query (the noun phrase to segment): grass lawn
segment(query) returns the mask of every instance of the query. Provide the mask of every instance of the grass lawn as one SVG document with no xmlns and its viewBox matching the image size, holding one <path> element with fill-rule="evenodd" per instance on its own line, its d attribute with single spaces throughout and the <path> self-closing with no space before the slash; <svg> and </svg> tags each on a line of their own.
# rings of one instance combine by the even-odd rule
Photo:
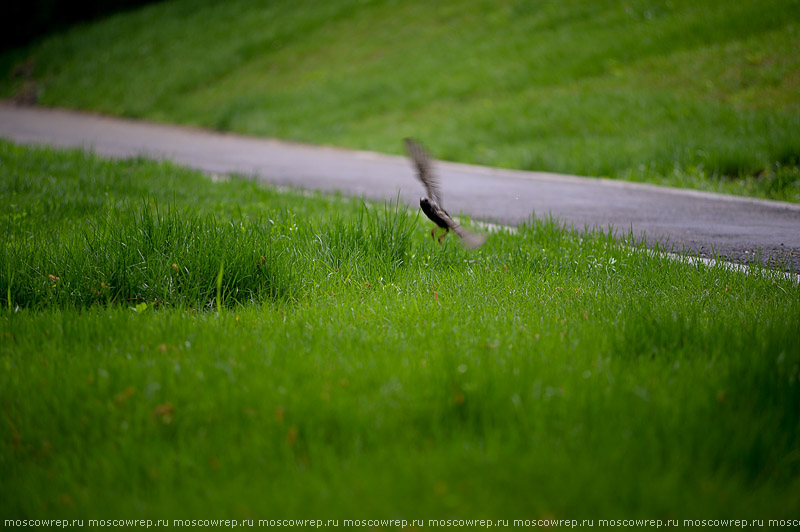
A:
<svg viewBox="0 0 800 532">
<path fill-rule="evenodd" d="M 553 2 L 446 0 L 440 2 L 339 0 L 330 2 L 276 0 L 272 2 L 176 0 L 157 4 L 48 37 L 28 47 L 0 53 L 0 96 L 38 97 L 39 103 L 307 142 L 398 153 L 402 136 L 414 136 L 434 146 L 443 159 L 507 167 L 613 177 L 800 202 L 800 4 L 795 0 L 709 0 Z"/>
<path fill-rule="evenodd" d="M 219 181 L 169 164 L 137 160 L 111 162 L 77 152 L 26 148 L 0 141 L 0 300 L 0 515 L 4 518 L 291 518 L 358 519 L 536 518 L 623 519 L 796 518 L 800 509 L 800 289 L 796 283 L 757 268 L 745 273 L 669 260 L 619 236 L 569 231 L 550 220 L 533 219 L 515 232 L 497 231 L 480 250 L 468 252 L 450 238 L 440 247 L 427 236 L 428 222 L 398 207 L 259 186 L 243 178 Z"/>
</svg>

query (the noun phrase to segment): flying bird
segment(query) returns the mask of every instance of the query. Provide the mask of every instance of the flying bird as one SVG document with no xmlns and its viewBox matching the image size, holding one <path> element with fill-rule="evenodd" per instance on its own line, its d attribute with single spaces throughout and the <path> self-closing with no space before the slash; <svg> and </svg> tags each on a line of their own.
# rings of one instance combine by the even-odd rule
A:
<svg viewBox="0 0 800 532">
<path fill-rule="evenodd" d="M 433 171 L 431 158 L 422 146 L 412 139 L 406 137 L 404 140 L 407 152 L 417 170 L 417 176 L 424 186 L 426 195 L 420 198 L 420 206 L 425 215 L 436 224 L 431 231 L 431 238 L 435 238 L 437 226 L 446 230 L 437 238 L 440 245 L 451 229 L 461 238 L 464 245 L 470 249 L 474 249 L 482 245 L 486 241 L 486 236 L 468 231 L 455 222 L 441 206 L 441 195 L 439 190 L 438 181 Z"/>
</svg>

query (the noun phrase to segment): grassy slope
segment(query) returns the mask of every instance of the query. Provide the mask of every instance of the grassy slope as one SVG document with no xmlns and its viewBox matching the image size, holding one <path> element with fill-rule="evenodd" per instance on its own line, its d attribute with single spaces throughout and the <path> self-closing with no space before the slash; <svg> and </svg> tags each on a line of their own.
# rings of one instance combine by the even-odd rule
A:
<svg viewBox="0 0 800 532">
<path fill-rule="evenodd" d="M 747 274 L 679 264 L 595 234 L 570 233 L 545 220 L 522 226 L 517 233 L 495 233 L 483 248 L 471 254 L 450 241 L 441 248 L 427 238 L 427 227 L 404 212 L 337 198 L 274 190 L 241 180 L 215 184 L 198 173 L 145 161 L 108 162 L 78 153 L 27 149 L 0 142 L 2 237 L 0 338 L 0 512 L 5 517 L 318 518 L 622 518 L 796 517 L 798 511 L 800 422 L 799 286 L 757 270 Z M 224 257 L 220 313 L 216 314 L 216 274 Z M 217 228 L 225 237 L 202 241 L 202 234 Z M 271 267 L 272 278 L 253 277 L 263 266 Z M 120 265 L 128 246 L 140 254 Z M 256 290 L 278 282 L 282 291 Z"/>
<path fill-rule="evenodd" d="M 505 3 L 479 1 L 411 2 L 358 1 L 316 2 L 206 2 L 185 0 L 164 3 L 48 38 L 36 46 L 0 55 L 0 67 L 8 74 L 14 65 L 32 59 L 41 103 L 350 147 L 397 153 L 402 136 L 421 137 L 446 159 L 509 167 L 622 177 L 800 202 L 800 71 L 798 22 L 800 6 L 796 0 L 583 2 Z M 0 84 L 0 94 L 13 95 L 23 82 L 7 74 Z"/>
</svg>

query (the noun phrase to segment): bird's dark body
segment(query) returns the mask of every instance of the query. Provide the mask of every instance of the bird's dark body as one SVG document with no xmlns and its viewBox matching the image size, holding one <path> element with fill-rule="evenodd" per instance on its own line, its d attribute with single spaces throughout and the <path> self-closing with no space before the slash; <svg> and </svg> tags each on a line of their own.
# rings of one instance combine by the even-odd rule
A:
<svg viewBox="0 0 800 532">
<path fill-rule="evenodd" d="M 450 230 L 450 225 L 445 219 L 438 215 L 436 211 L 428 199 L 424 197 L 420 199 L 420 206 L 424 214 L 438 226 L 445 229 Z M 446 216 L 448 214 L 445 212 Z"/>
</svg>

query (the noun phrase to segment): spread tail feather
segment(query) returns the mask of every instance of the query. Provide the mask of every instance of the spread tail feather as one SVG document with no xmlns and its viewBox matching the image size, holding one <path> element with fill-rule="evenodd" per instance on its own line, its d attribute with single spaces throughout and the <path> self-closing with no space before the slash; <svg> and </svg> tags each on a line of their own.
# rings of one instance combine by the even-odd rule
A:
<svg viewBox="0 0 800 532">
<path fill-rule="evenodd" d="M 481 246 L 487 240 L 487 235 L 482 233 L 475 233 L 467 230 L 460 226 L 457 225 L 452 228 L 458 235 L 461 238 L 464 245 L 467 249 L 475 249 Z"/>
</svg>

